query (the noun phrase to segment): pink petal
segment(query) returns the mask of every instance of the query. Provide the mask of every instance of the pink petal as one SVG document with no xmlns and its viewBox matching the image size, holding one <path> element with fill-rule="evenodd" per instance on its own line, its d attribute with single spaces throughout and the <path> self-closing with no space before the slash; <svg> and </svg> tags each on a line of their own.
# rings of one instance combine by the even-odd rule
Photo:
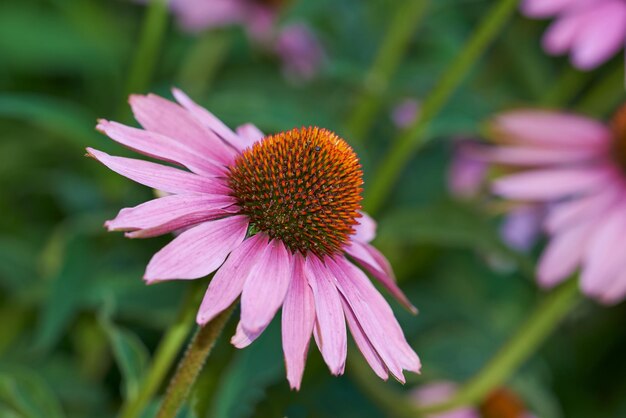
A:
<svg viewBox="0 0 626 418">
<path fill-rule="evenodd" d="M 494 181 L 493 186 L 494 193 L 507 198 L 521 200 L 551 200 L 563 198 L 571 195 L 584 193 L 602 186 L 608 182 L 608 174 L 606 170 L 595 168 L 564 168 L 531 170 L 506 176 Z"/>
<path fill-rule="evenodd" d="M 203 126 L 193 117 L 192 113 L 175 103 L 152 94 L 146 96 L 132 95 L 129 100 L 131 107 L 136 118 L 145 129 L 165 136 L 182 143 L 189 148 L 213 161 L 226 165 L 231 163 L 236 153 L 211 131 Z"/>
<path fill-rule="evenodd" d="M 304 273 L 304 258 L 297 252 L 294 257 L 292 276 L 290 285 L 284 301 L 282 315 L 282 341 L 288 380 L 292 389 L 299 390 L 305 365 L 309 344 L 315 321 L 315 304 L 313 294 Z"/>
<path fill-rule="evenodd" d="M 248 346 L 258 338 L 263 332 L 266 328 L 266 326 L 254 332 L 250 332 L 246 330 L 243 326 L 242 322 L 240 321 L 237 326 L 235 335 L 231 338 L 230 342 L 237 348 L 242 349 Z"/>
<path fill-rule="evenodd" d="M 246 239 L 232 251 L 228 258 L 216 273 L 210 283 L 198 312 L 196 320 L 198 324 L 203 325 L 210 321 L 221 312 L 232 304 L 241 293 L 245 283 L 253 268 L 255 268 L 264 253 L 268 243 L 268 237 L 263 232 Z"/>
<path fill-rule="evenodd" d="M 247 142 L 246 148 L 251 146 L 265 137 L 264 133 L 258 129 L 255 125 L 249 123 L 239 126 L 236 130 L 237 134 L 241 140 Z"/>
<path fill-rule="evenodd" d="M 623 48 L 626 41 L 626 4 L 621 0 L 607 1 L 587 12 L 586 21 L 577 35 L 572 50 L 572 61 L 575 66 L 581 69 L 587 70 L 592 69 L 606 61 Z"/>
<path fill-rule="evenodd" d="M 602 217 L 596 225 L 594 233 L 588 243 L 581 275 L 581 286 L 584 293 L 593 296 L 601 294 L 606 288 L 608 283 L 618 275 L 624 259 L 624 236 L 626 236 L 626 201 L 622 200 L 614 205 L 613 209 Z"/>
<path fill-rule="evenodd" d="M 241 302 L 241 319 L 243 328 L 248 332 L 254 333 L 267 326 L 283 303 L 291 279 L 292 261 L 292 256 L 281 241 L 272 239 L 263 255 L 258 259 L 254 268 L 250 273 L 244 285 Z"/>
<path fill-rule="evenodd" d="M 206 222 L 196 226 L 182 233 L 152 257 L 147 267 L 144 279 L 149 283 L 172 279 L 194 279 L 206 276 L 217 269 L 224 261 L 228 254 L 242 242 L 246 234 L 248 225 L 248 218 L 244 216 L 232 216 L 220 220 Z"/>
<path fill-rule="evenodd" d="M 626 265 L 621 266 L 621 273 L 610 283 L 599 297 L 600 301 L 605 304 L 610 305 L 620 302 L 626 297 Z"/>
<path fill-rule="evenodd" d="M 361 270 L 347 261 L 344 257 L 334 259 L 336 269 L 333 270 L 340 290 L 350 305 L 369 339 L 393 375 L 401 381 L 403 375 L 397 376 L 383 351 L 389 349 L 389 354 L 402 368 L 419 374 L 421 365 L 417 355 L 407 342 L 401 328 L 388 304 Z M 379 323 L 378 327 L 374 326 L 371 334 L 366 323 L 373 324 Z M 368 315 L 369 320 L 361 316 L 361 314 Z M 365 307 L 369 309 L 373 317 L 369 315 Z M 384 332 L 382 336 L 377 332 Z"/>
<path fill-rule="evenodd" d="M 596 223 L 594 222 L 586 222 L 574 226 L 561 232 L 553 237 L 551 239 L 540 258 L 537 271 L 538 281 L 541 286 L 548 288 L 553 287 L 564 280 L 573 273 L 581 262 L 586 248 L 587 241 L 593 233 Z"/>
<path fill-rule="evenodd" d="M 344 313 L 348 326 L 357 346 L 370 366 L 377 376 L 384 380 L 388 380 L 388 372 L 386 366 L 365 334 L 348 303 L 342 297 L 342 302 Z"/>
<path fill-rule="evenodd" d="M 605 151 L 601 149 L 596 150 L 582 149 L 548 148 L 524 146 L 498 146 L 483 151 L 479 157 L 492 163 L 503 164 L 528 166 L 539 165 L 566 164 L 587 161 L 596 158 Z"/>
<path fill-rule="evenodd" d="M 369 243 L 375 238 L 377 225 L 375 221 L 367 214 L 363 212 L 360 212 L 362 216 L 356 220 L 360 223 L 355 227 L 355 232 L 351 239 L 364 243 Z"/>
<path fill-rule="evenodd" d="M 597 193 L 560 203 L 552 207 L 545 223 L 546 227 L 549 232 L 554 233 L 562 229 L 595 217 L 599 214 L 606 212 L 621 193 L 621 184 L 618 192 L 612 188 L 604 188 Z"/>
<path fill-rule="evenodd" d="M 224 195 L 228 194 L 230 190 L 223 182 L 214 178 L 202 177 L 195 174 L 170 167 L 146 161 L 121 157 L 111 156 L 105 153 L 91 148 L 87 148 L 88 155 L 96 159 L 110 169 L 140 184 L 166 192 L 175 194 L 194 193 L 202 193 Z"/>
<path fill-rule="evenodd" d="M 179 89 L 171 89 L 175 98 L 195 119 L 199 123 L 219 136 L 240 151 L 244 150 L 248 145 L 248 141 L 241 138 L 237 135 L 220 120 L 214 115 L 206 109 L 198 105 Z"/>
<path fill-rule="evenodd" d="M 595 120 L 579 115 L 544 110 L 522 109 L 499 114 L 493 121 L 493 127 L 495 134 L 507 139 L 528 145 L 565 148 L 568 150 L 577 149 L 607 149 L 612 137 L 612 133 L 608 127 Z"/>
<path fill-rule="evenodd" d="M 306 257 L 305 273 L 314 296 L 316 312 L 316 320 L 317 326 L 313 329 L 316 336 L 316 342 L 324 359 L 330 370 L 335 375 L 339 375 L 344 371 L 347 352 L 347 337 L 344 316 L 340 296 L 335 286 L 333 278 L 324 264 L 315 256 Z"/>
<path fill-rule="evenodd" d="M 150 131 L 129 127 L 115 122 L 111 122 L 104 120 L 100 120 L 95 128 L 104 133 L 117 142 L 135 151 L 151 157 L 178 164 L 186 167 L 195 173 L 209 176 L 224 175 L 224 167 L 220 164 L 202 157 L 202 155 L 187 147 L 182 143 Z"/>
<path fill-rule="evenodd" d="M 549 26 L 543 37 L 542 42 L 543 48 L 549 53 L 553 55 L 559 55 L 564 53 L 571 49 L 576 39 L 586 22 L 587 18 L 586 13 L 579 13 L 573 12 L 560 17 Z"/>
<path fill-rule="evenodd" d="M 359 271 L 358 269 L 352 270 L 344 269 L 340 267 L 331 260 L 327 260 L 327 264 L 334 276 L 337 282 L 337 287 L 352 311 L 358 323 L 369 341 L 382 361 L 393 376 L 398 380 L 403 383 L 405 382 L 401 367 L 397 360 L 396 349 L 392 344 L 393 338 L 388 334 L 389 326 L 384 321 L 389 318 L 380 317 L 371 305 L 382 301 L 371 297 L 371 293 L 366 287 L 361 285 L 361 280 L 369 281 L 362 272 L 361 275 L 352 275 L 353 271 Z"/>
<path fill-rule="evenodd" d="M 500 230 L 504 241 L 512 248 L 522 251 L 528 251 L 534 245 L 538 238 L 541 231 L 541 226 L 544 216 L 544 212 L 543 207 L 536 205 L 524 205 L 514 209 L 510 212 L 506 216 Z"/>
<path fill-rule="evenodd" d="M 344 250 L 350 255 L 385 287 L 398 301 L 401 304 L 413 313 L 417 313 L 417 309 L 411 303 L 403 292 L 397 285 L 390 266 L 385 258 L 379 251 L 369 244 L 364 244 L 354 241 Z"/>
<path fill-rule="evenodd" d="M 127 235 L 133 238 L 138 237 L 144 237 L 160 235 L 191 226 L 198 223 L 231 213 L 227 208 L 235 203 L 235 199 L 230 196 L 219 196 L 200 194 L 202 195 L 171 195 L 149 201 L 135 207 L 122 209 L 115 219 L 105 222 L 105 225 L 109 231 L 137 231 Z"/>
<path fill-rule="evenodd" d="M 522 0 L 520 7 L 523 14 L 530 17 L 540 18 L 549 17 L 564 11 L 569 7 L 576 4 L 578 0 Z"/>
</svg>

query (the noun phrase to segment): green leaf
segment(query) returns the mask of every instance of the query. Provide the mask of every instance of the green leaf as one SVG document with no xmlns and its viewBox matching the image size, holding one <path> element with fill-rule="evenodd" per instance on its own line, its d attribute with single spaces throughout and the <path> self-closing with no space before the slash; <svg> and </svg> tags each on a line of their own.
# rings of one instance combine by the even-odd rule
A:
<svg viewBox="0 0 626 418">
<path fill-rule="evenodd" d="M 56 397 L 44 380 L 34 373 L 22 369 L 0 372 L 0 413 L 3 407 L 18 416 L 24 418 L 62 418 L 65 416 Z M 12 416 L 2 414 L 2 416 Z"/>
<path fill-rule="evenodd" d="M 137 394 L 140 388 L 141 383 L 149 362 L 149 352 L 143 343 L 135 334 L 112 323 L 109 319 L 102 315 L 101 319 L 101 323 L 111 345 L 116 362 L 123 377 L 123 390 L 125 399 L 133 399 Z"/>
<path fill-rule="evenodd" d="M 284 377 L 284 366 L 280 341 L 279 322 L 275 320 L 257 341 L 237 353 L 230 366 L 226 369 L 216 394 L 213 410 L 206 416 L 214 418 L 238 418 L 249 417 L 254 411 L 254 406 L 264 397 L 266 388 Z"/>
</svg>

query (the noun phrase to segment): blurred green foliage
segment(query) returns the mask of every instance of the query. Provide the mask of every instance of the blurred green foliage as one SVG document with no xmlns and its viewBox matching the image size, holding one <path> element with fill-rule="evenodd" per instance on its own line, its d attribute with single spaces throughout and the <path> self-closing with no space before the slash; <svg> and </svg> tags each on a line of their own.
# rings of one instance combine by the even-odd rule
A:
<svg viewBox="0 0 626 418">
<path fill-rule="evenodd" d="M 140 280 L 148 259 L 169 237 L 134 242 L 104 231 L 101 225 L 121 208 L 147 200 L 152 192 L 118 176 L 82 156 L 86 146 L 127 154 L 93 129 L 97 117 L 116 118 L 124 104 L 125 83 L 146 8 L 129 0 L 4 0 L 0 5 L 0 309 L 0 417 L 114 417 L 124 399 L 135 394 L 161 336 L 176 317 L 188 283 L 166 283 L 148 287 Z M 421 313 L 412 318 L 394 304 L 409 339 L 424 363 L 423 375 L 411 378 L 403 391 L 434 380 L 464 380 L 478 370 L 525 317 L 541 296 L 531 277 L 536 254 L 518 254 L 500 241 L 497 218 L 485 212 L 484 202 L 458 202 L 449 197 L 444 183 L 451 150 L 450 138 L 477 135 L 483 118 L 506 107 L 543 104 L 570 69 L 566 60 L 546 57 L 538 46 L 544 24 L 516 16 L 432 125 L 431 135 L 437 139 L 411 161 L 380 216 L 378 245 L 391 260 L 401 284 Z M 316 30 L 329 56 L 323 71 L 311 82 L 295 83 L 283 77 L 276 57 L 251 45 L 240 27 L 190 36 L 169 21 L 150 90 L 169 97 L 169 88 L 177 84 L 231 126 L 252 122 L 268 133 L 303 125 L 320 125 L 345 134 L 345 123 L 363 88 L 363 79 L 400 3 L 383 0 L 294 0 L 281 17 L 284 21 L 305 20 Z M 229 347 L 228 338 L 222 338 L 203 373 L 185 417 L 380 417 L 386 414 L 355 385 L 349 369 L 344 377 L 330 377 L 316 350 L 311 350 L 301 392 L 290 392 L 284 374 L 278 325 L 274 323 L 258 342 L 241 351 Z M 604 309 L 588 301 L 509 383 L 540 418 L 626 417 L 625 305 Z M 367 179 L 397 132 L 388 115 L 392 107 L 404 98 L 425 96 L 493 0 L 438 0 L 431 5 L 387 91 L 379 97 L 382 107 L 368 136 L 355 141 Z M 607 75 L 623 64 L 617 59 L 565 91 L 561 105 L 604 116 L 623 95 L 621 79 Z M 599 104 L 593 87 L 601 84 L 612 94 Z"/>
</svg>

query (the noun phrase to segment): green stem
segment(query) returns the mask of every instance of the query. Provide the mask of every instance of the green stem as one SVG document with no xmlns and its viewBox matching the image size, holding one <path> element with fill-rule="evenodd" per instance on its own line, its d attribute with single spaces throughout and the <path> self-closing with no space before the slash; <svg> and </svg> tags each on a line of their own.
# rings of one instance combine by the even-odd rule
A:
<svg viewBox="0 0 626 418">
<path fill-rule="evenodd" d="M 157 349 L 151 366 L 141 385 L 140 390 L 136 397 L 128 400 L 122 407 L 119 416 L 121 418 L 136 418 L 140 417 L 146 406 L 156 393 L 161 386 L 176 357 L 190 332 L 193 323 L 200 297 L 202 293 L 196 285 L 191 285 L 182 304 L 182 309 L 175 323 L 170 327 L 160 343 Z"/>
<path fill-rule="evenodd" d="M 596 84 L 580 101 L 576 110 L 594 117 L 605 117 L 611 112 L 625 99 L 624 76 L 624 64 L 620 62 L 620 65 L 616 66 L 609 74 L 602 78 Z"/>
<path fill-rule="evenodd" d="M 357 382 L 371 397 L 395 416 L 402 418 L 416 417 L 453 410 L 466 405 L 477 404 L 487 395 L 502 385 L 542 344 L 557 327 L 568 313 L 574 308 L 579 300 L 578 285 L 578 279 L 571 279 L 550 293 L 512 337 L 489 362 L 450 399 L 440 404 L 418 407 L 405 396 L 388 388 L 376 380 L 374 374 L 365 372 L 364 367 L 359 367 L 357 362 L 350 370 L 357 373 Z"/>
<path fill-rule="evenodd" d="M 167 24 L 168 8 L 168 0 L 150 0 L 147 12 L 146 12 L 136 53 L 129 71 L 129 74 L 126 86 L 126 93 L 144 92 L 147 88 L 151 79 L 154 67 L 156 63 L 160 45 L 163 38 Z"/>
<path fill-rule="evenodd" d="M 188 396 L 200 372 L 216 341 L 235 307 L 235 303 L 233 305 L 221 313 L 210 322 L 198 329 L 193 339 L 190 343 L 184 356 L 179 363 L 177 370 L 174 376 L 171 380 L 162 404 L 156 417 L 159 418 L 170 418 L 175 417 L 178 411 Z"/>
<path fill-rule="evenodd" d="M 483 368 L 483 369 L 460 389 L 453 398 L 441 404 L 421 408 L 422 413 L 431 413 L 451 410 L 466 405 L 475 404 L 495 389 L 502 385 L 539 347 L 556 328 L 579 300 L 578 280 L 574 278 L 563 284 L 552 292 L 526 321 L 517 332 Z"/>
<path fill-rule="evenodd" d="M 371 213 L 378 210 L 387 197 L 394 183 L 416 150 L 425 144 L 427 130 L 432 120 L 436 117 L 477 60 L 481 57 L 488 46 L 502 29 L 516 8 L 518 0 L 499 0 L 493 7 L 476 30 L 455 60 L 448 65 L 447 69 L 422 104 L 421 114 L 414 124 L 406 130 L 394 141 L 391 149 L 375 174 L 371 186 L 367 191 L 365 201 L 367 211 Z"/>
<path fill-rule="evenodd" d="M 391 79 L 407 50 L 414 32 L 425 15 L 429 2 L 428 0 L 413 0 L 400 3 L 404 7 L 399 7 L 373 62 L 364 82 L 364 90 L 347 122 L 347 128 L 353 142 L 363 141 L 374 119 L 375 114 L 379 108 L 381 97 L 387 89 Z"/>
<path fill-rule="evenodd" d="M 567 69 L 563 72 L 552 86 L 541 99 L 541 105 L 551 107 L 560 107 L 565 106 L 569 103 L 580 93 L 581 89 L 590 77 L 590 73 L 581 71 L 567 65 Z"/>
</svg>

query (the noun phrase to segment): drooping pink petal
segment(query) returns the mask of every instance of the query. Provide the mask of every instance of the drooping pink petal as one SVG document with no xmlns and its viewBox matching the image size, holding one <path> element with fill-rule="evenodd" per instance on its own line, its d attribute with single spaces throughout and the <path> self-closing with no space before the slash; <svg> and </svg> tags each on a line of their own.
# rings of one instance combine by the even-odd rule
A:
<svg viewBox="0 0 626 418">
<path fill-rule="evenodd" d="M 397 285 L 389 264 L 382 254 L 371 245 L 353 241 L 350 245 L 345 248 L 345 251 L 378 280 L 398 301 L 401 304 L 413 313 L 417 313 L 417 309 L 411 303 L 403 292 Z"/>
<path fill-rule="evenodd" d="M 545 223 L 545 227 L 549 232 L 554 233 L 577 223 L 582 222 L 595 217 L 604 212 L 611 206 L 621 193 L 621 187 L 613 188 L 605 187 L 597 193 L 575 199 L 554 205 L 550 210 Z"/>
<path fill-rule="evenodd" d="M 227 208 L 235 204 L 235 199 L 230 196 L 201 195 L 171 195 L 149 201 L 132 208 L 123 208 L 115 219 L 105 222 L 105 226 L 110 231 L 137 231 L 128 235 L 132 238 L 156 236 L 191 226 L 198 223 L 231 213 Z"/>
<path fill-rule="evenodd" d="M 576 4 L 578 0 L 522 0 L 520 7 L 523 14 L 530 17 L 540 18 L 549 17 L 566 10 L 571 6 Z"/>
<path fill-rule="evenodd" d="M 306 258 L 305 273 L 314 296 L 316 313 L 316 326 L 314 330 L 315 339 L 322 355 L 332 374 L 339 375 L 344 371 L 347 352 L 347 338 L 345 322 L 340 296 L 327 267 L 316 256 L 310 256 Z"/>
<path fill-rule="evenodd" d="M 315 304 L 313 294 L 304 273 L 305 263 L 304 258 L 297 252 L 294 256 L 291 281 L 284 301 L 282 313 L 282 341 L 288 380 L 292 389 L 298 390 L 300 387 L 309 345 L 315 321 Z"/>
<path fill-rule="evenodd" d="M 357 346 L 370 366 L 377 376 L 384 380 L 388 380 L 388 372 L 386 366 L 365 334 L 354 314 L 348 303 L 342 297 L 342 302 L 344 313 L 348 326 Z"/>
<path fill-rule="evenodd" d="M 606 149 L 612 138 L 612 133 L 608 127 L 597 121 L 583 116 L 553 111 L 528 109 L 521 109 L 500 114 L 494 119 L 493 126 L 497 134 L 502 135 L 506 139 L 518 142 L 522 144 L 564 148 L 570 149 L 594 149 L 599 148 Z"/>
<path fill-rule="evenodd" d="M 342 257 L 334 259 L 336 265 L 343 274 L 343 281 L 339 282 L 341 274 L 335 274 L 339 287 L 340 292 L 346 296 L 346 300 L 353 308 L 359 322 L 364 326 L 364 322 L 355 308 L 356 301 L 363 302 L 370 308 L 374 316 L 378 320 L 385 335 L 385 340 L 379 343 L 385 344 L 394 358 L 402 368 L 419 374 L 421 366 L 418 356 L 406 341 L 404 334 L 389 305 L 361 270 Z M 385 363 L 389 366 L 376 342 L 370 338 L 372 343 Z M 359 293 L 363 299 L 358 298 Z M 370 337 L 367 329 L 366 334 Z"/>
<path fill-rule="evenodd" d="M 244 150 L 248 145 L 248 141 L 241 138 L 229 128 L 218 118 L 206 109 L 198 105 L 179 89 L 172 89 L 173 94 L 178 103 L 184 107 L 195 119 L 199 123 L 206 128 L 214 132 L 224 140 L 240 151 Z"/>
<path fill-rule="evenodd" d="M 568 13 L 554 21 L 547 29 L 542 39 L 543 48 L 549 53 L 553 55 L 558 55 L 563 54 L 572 48 L 577 36 L 586 23 L 586 17 L 585 13 Z"/>
<path fill-rule="evenodd" d="M 544 209 L 539 205 L 523 205 L 510 211 L 505 218 L 500 230 L 501 235 L 504 241 L 512 248 L 522 251 L 528 251 L 534 245 L 538 238 L 541 231 L 541 224 L 544 217 Z"/>
<path fill-rule="evenodd" d="M 358 225 L 355 226 L 355 232 L 351 239 L 353 240 L 365 243 L 369 243 L 375 238 L 377 225 L 375 221 L 367 214 L 363 212 L 360 212 L 362 216 L 357 219 Z"/>
<path fill-rule="evenodd" d="M 247 143 L 246 148 L 250 147 L 255 143 L 261 140 L 266 135 L 261 131 L 253 124 L 248 123 L 237 127 L 236 131 L 239 138 Z"/>
<path fill-rule="evenodd" d="M 243 328 L 248 332 L 253 334 L 266 327 L 272 319 L 283 302 L 291 279 L 292 261 L 292 256 L 282 242 L 276 239 L 271 241 L 263 255 L 258 259 L 254 268 L 250 273 L 244 285 L 241 301 L 241 320 Z"/>
<path fill-rule="evenodd" d="M 247 347 L 259 337 L 266 329 L 267 325 L 258 330 L 254 332 L 250 332 L 245 329 L 240 321 L 237 326 L 235 335 L 231 338 L 230 342 L 237 348 L 241 349 Z"/>
<path fill-rule="evenodd" d="M 170 167 L 146 161 L 122 157 L 111 156 L 103 152 L 87 147 L 88 155 L 94 158 L 115 172 L 132 180 L 143 185 L 169 193 L 177 194 L 192 193 L 203 193 L 221 195 L 225 195 L 229 193 L 229 189 L 224 182 L 215 178 L 203 177 L 196 174 Z"/>
<path fill-rule="evenodd" d="M 598 224 L 586 247 L 581 277 L 581 287 L 584 293 L 593 296 L 601 294 L 609 282 L 619 274 L 624 258 L 624 238 L 626 234 L 626 201 L 622 199 L 607 213 L 603 217 L 602 222 Z"/>
<path fill-rule="evenodd" d="M 564 280 L 574 272 L 582 260 L 586 248 L 587 242 L 596 227 L 596 223 L 592 221 L 588 221 L 566 229 L 552 237 L 540 258 L 537 270 L 538 281 L 541 286 L 548 288 L 555 286 Z"/>
<path fill-rule="evenodd" d="M 608 179 L 608 172 L 601 168 L 595 167 L 591 168 L 556 168 L 540 169 L 509 175 L 493 182 L 493 190 L 496 194 L 508 198 L 522 200 L 555 200 L 571 195 L 585 193 L 602 186 Z"/>
<path fill-rule="evenodd" d="M 198 174 L 210 176 L 224 175 L 225 167 L 221 164 L 203 157 L 204 156 L 187 147 L 184 143 L 178 142 L 159 134 L 141 129 L 134 128 L 120 124 L 116 122 L 111 122 L 101 119 L 95 128 L 104 133 L 117 142 L 135 151 L 151 157 L 185 166 L 192 171 Z"/>
<path fill-rule="evenodd" d="M 362 272 L 360 276 L 347 276 L 357 270 L 344 270 L 332 260 L 327 260 L 327 265 L 337 282 L 337 287 L 352 311 L 359 325 L 370 343 L 391 374 L 398 380 L 403 383 L 405 382 L 401 367 L 398 361 L 398 356 L 396 348 L 393 344 L 393 339 L 388 332 L 390 328 L 386 322 L 388 318 L 382 317 L 375 311 L 371 305 L 377 303 L 381 303 L 379 298 L 375 299 L 371 298 L 371 292 L 360 284 L 361 280 L 369 281 Z"/>
<path fill-rule="evenodd" d="M 198 324 L 203 325 L 210 321 L 217 315 L 232 304 L 235 300 L 242 293 L 244 285 L 250 273 L 256 266 L 258 261 L 263 255 L 266 249 L 269 240 L 266 234 L 259 233 L 246 239 L 237 247 L 232 252 L 224 263 L 216 273 L 210 283 L 198 312 L 196 320 Z"/>
<path fill-rule="evenodd" d="M 204 127 L 193 117 L 192 113 L 175 103 L 153 94 L 145 96 L 139 95 L 132 95 L 129 100 L 131 107 L 136 118 L 145 129 L 184 143 L 188 147 L 214 161 L 227 165 L 231 163 L 236 154 L 234 150 L 228 146 L 210 130 Z"/>
<path fill-rule="evenodd" d="M 598 295 L 599 300 L 604 304 L 611 305 L 621 301 L 626 297 L 626 265 L 623 264 L 620 270 L 621 271 L 603 291 L 602 294 Z"/>
<path fill-rule="evenodd" d="M 585 70 L 593 69 L 613 56 L 620 50 L 624 48 L 626 41 L 626 4 L 620 0 L 608 0 L 586 12 L 586 21 L 577 35 L 572 49 L 571 58 L 574 65 L 579 68 Z"/>
<path fill-rule="evenodd" d="M 149 283 L 165 280 L 176 279 L 196 279 L 207 275 L 214 271 L 223 263 L 225 259 L 243 240 L 246 234 L 248 225 L 248 218 L 244 216 L 233 216 L 218 220 L 206 222 L 183 232 L 171 242 L 153 256 L 147 267 L 144 278 Z"/>
</svg>

